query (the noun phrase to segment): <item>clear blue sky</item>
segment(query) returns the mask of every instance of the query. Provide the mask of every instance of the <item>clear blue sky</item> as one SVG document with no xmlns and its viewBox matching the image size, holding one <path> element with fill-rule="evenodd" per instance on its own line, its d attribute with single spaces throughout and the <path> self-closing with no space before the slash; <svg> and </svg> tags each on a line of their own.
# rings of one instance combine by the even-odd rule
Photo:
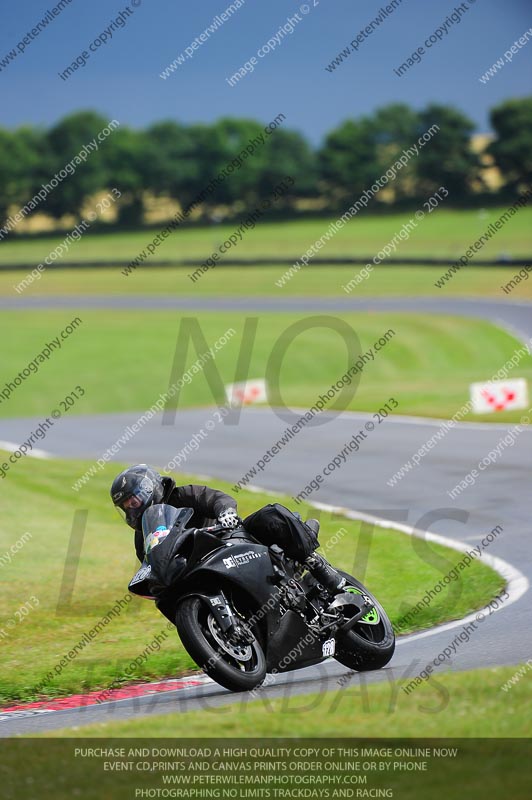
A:
<svg viewBox="0 0 532 800">
<path fill-rule="evenodd" d="M 459 24 L 454 24 L 440 43 L 425 53 L 423 60 L 399 79 L 393 72 L 449 15 L 459 3 L 424 0 L 405 0 L 358 49 L 332 74 L 324 68 L 375 16 L 387 0 L 309 0 L 306 4 L 276 0 L 249 0 L 166 81 L 158 74 L 229 5 L 229 0 L 206 0 L 197 3 L 168 0 L 142 0 L 120 30 L 65 82 L 57 76 L 103 31 L 126 5 L 125 0 L 74 0 L 21 54 L 0 71 L 1 110 L 0 125 L 11 127 L 26 123 L 47 125 L 75 110 L 92 108 L 135 128 L 163 118 L 208 122 L 224 115 L 245 116 L 267 121 L 281 112 L 287 115 L 286 126 L 300 130 L 315 144 L 344 118 L 362 115 L 392 101 L 403 101 L 418 109 L 431 100 L 455 105 L 471 116 L 480 132 L 489 130 L 488 109 L 504 99 L 532 94 L 532 40 L 484 86 L 478 79 L 527 29 L 532 28 L 532 3 L 528 0 L 475 0 Z M 28 0 L 3 13 L 0 41 L 0 62 L 55 3 Z M 297 11 L 302 20 L 271 54 L 259 60 L 255 71 L 231 88 L 225 81 Z M 309 11 L 304 16 L 299 9 L 303 4 Z"/>
</svg>

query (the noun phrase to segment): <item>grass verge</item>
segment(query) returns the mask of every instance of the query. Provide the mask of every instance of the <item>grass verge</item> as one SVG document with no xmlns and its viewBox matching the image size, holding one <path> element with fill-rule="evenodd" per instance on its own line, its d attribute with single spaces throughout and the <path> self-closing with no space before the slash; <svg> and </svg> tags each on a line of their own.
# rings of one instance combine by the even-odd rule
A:
<svg viewBox="0 0 532 800">
<path fill-rule="evenodd" d="M 504 301 L 532 300 L 532 280 L 529 280 L 530 273 L 525 270 L 506 292 L 502 290 L 522 268 L 485 267 L 462 269 L 442 290 L 434 286 L 435 281 L 446 271 L 446 267 L 415 266 L 377 266 L 370 272 L 361 273 L 364 265 L 340 266 L 332 265 L 302 268 L 281 288 L 275 284 L 289 267 L 274 266 L 246 267 L 226 267 L 212 270 L 194 284 L 188 277 L 192 269 L 146 267 L 140 268 L 130 277 L 124 277 L 118 267 L 50 270 L 44 273 L 19 295 L 15 289 L 25 277 L 25 272 L 10 270 L 0 270 L 0 297 L 95 295 L 157 295 L 182 297 L 269 296 L 278 298 L 297 297 L 339 297 L 343 298 L 384 297 L 489 297 Z"/>
<path fill-rule="evenodd" d="M 248 377 L 272 376 L 271 404 L 308 409 L 341 378 L 359 354 L 355 353 L 356 338 L 351 340 L 351 356 L 338 328 L 347 323 L 358 337 L 362 354 L 373 348 L 373 360 L 368 356 L 363 371 L 326 406 L 328 410 L 347 409 L 376 413 L 392 396 L 396 399 L 395 413 L 450 418 L 469 400 L 469 383 L 490 379 L 522 346 L 510 334 L 486 321 L 439 315 L 394 313 L 343 313 L 338 315 L 267 313 L 245 315 L 225 312 L 203 312 L 187 320 L 204 339 L 189 346 L 177 368 L 179 376 L 228 331 L 233 331 L 217 352 L 214 362 L 191 378 L 180 393 L 179 408 L 225 402 L 221 385 L 234 381 L 239 355 L 251 350 Z M 133 411 L 150 408 L 169 387 L 179 334 L 185 324 L 185 316 L 167 311 L 143 311 L 141 336 L 139 332 L 139 313 L 132 311 L 82 311 L 78 313 L 83 322 L 50 358 L 24 380 L 0 406 L 0 417 L 36 415 L 45 418 L 79 383 L 86 392 L 69 414 Z M 0 387 L 17 376 L 75 315 L 75 309 L 64 311 L 3 311 L 0 320 L 0 337 L 11 344 L 4 352 L 0 377 Z M 469 414 L 468 419 L 491 421 L 518 421 L 522 413 L 513 411 L 481 416 Z M 532 356 L 524 356 L 509 376 L 532 380 Z M 214 393 L 206 379 L 213 363 L 222 380 Z M 391 329 L 387 344 L 376 352 L 374 343 Z M 300 332 L 292 326 L 304 320 L 307 327 Z M 256 326 L 256 334 L 250 334 L 245 320 Z"/>
<path fill-rule="evenodd" d="M 242 737 L 293 737 L 303 731 L 306 738 L 352 737 L 354 732 L 367 738 L 397 737 L 432 738 L 446 737 L 481 738 L 508 738 L 529 737 L 531 733 L 529 709 L 530 684 L 523 680 L 504 695 L 500 687 L 516 673 L 516 666 L 451 673 L 447 672 L 432 678 L 412 695 L 406 695 L 402 690 L 402 682 L 366 683 L 362 673 L 355 678 L 356 686 L 349 682 L 335 690 L 307 695 L 288 695 L 274 699 L 267 698 L 231 705 L 212 707 L 207 710 L 163 715 L 149 715 L 149 737 L 170 739 L 189 737 Z M 109 722 L 43 734 L 47 737 L 135 737 L 145 735 L 147 722 L 140 721 Z"/>
<path fill-rule="evenodd" d="M 447 257 L 453 260 L 461 255 L 506 209 L 501 207 L 482 210 L 438 210 L 427 215 L 420 221 L 408 240 L 399 242 L 394 257 Z M 246 233 L 236 248 L 229 251 L 229 257 L 243 258 L 284 256 L 297 260 L 328 228 L 338 216 L 276 222 L 265 221 Z M 373 256 L 414 216 L 414 212 L 405 212 L 376 215 L 363 214 L 347 222 L 326 244 L 322 256 L 340 257 Z M 143 251 L 164 225 L 157 228 L 128 232 L 87 235 L 70 245 L 67 255 L 68 261 L 129 261 Z M 188 259 L 203 259 L 209 257 L 239 226 L 234 223 L 207 227 L 183 228 L 161 243 L 154 255 L 157 260 Z M 502 254 L 514 258 L 531 256 L 530 230 L 532 209 L 526 207 L 519 210 L 482 248 L 479 259 L 496 259 Z M 61 235 L 9 240 L 1 244 L 0 263 L 7 264 L 33 262 L 37 265 L 65 238 Z"/>
</svg>

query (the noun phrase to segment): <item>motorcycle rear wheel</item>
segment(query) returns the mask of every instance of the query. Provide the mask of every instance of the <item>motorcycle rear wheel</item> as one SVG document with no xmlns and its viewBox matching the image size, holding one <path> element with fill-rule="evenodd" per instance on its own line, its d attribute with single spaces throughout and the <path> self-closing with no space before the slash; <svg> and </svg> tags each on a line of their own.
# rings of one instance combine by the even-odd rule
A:
<svg viewBox="0 0 532 800">
<path fill-rule="evenodd" d="M 185 648 L 197 665 L 216 682 L 233 692 L 250 691 L 262 683 L 266 675 L 266 661 L 261 645 L 253 633 L 251 643 L 245 646 L 233 643 L 223 634 L 207 604 L 200 597 L 191 596 L 183 599 L 178 606 L 176 616 L 176 625 L 178 633 Z"/>
<path fill-rule="evenodd" d="M 347 584 L 342 591 L 351 591 L 368 596 L 375 608 L 357 622 L 351 630 L 337 635 L 336 644 L 335 659 L 348 668 L 358 671 L 367 671 L 382 668 L 391 660 L 395 649 L 395 637 L 393 628 L 385 611 L 376 598 L 356 579 L 346 573 L 337 570 L 347 580 Z"/>
</svg>

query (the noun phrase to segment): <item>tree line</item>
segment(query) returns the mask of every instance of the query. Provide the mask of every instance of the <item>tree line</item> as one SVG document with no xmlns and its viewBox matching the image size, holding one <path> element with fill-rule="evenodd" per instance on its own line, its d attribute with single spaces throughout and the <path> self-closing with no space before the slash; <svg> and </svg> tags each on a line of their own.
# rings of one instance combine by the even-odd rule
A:
<svg viewBox="0 0 532 800">
<path fill-rule="evenodd" d="M 183 124 L 172 120 L 157 122 L 140 131 L 121 125 L 47 198 L 41 209 L 56 220 L 71 214 L 79 217 L 88 198 L 109 187 L 119 188 L 118 223 L 124 225 L 142 224 L 148 197 L 173 199 L 186 209 L 206 186 L 211 188 L 196 213 L 207 220 L 240 213 L 265 199 L 287 174 L 295 181 L 278 206 L 285 213 L 304 208 L 331 212 L 355 200 L 429 130 L 438 130 L 374 200 L 372 204 L 411 202 L 445 186 L 449 192 L 449 202 L 467 203 L 480 193 L 493 193 L 485 178 L 485 169 L 492 164 L 500 173 L 499 191 L 516 194 L 532 182 L 532 97 L 505 101 L 489 112 L 494 137 L 482 153 L 472 147 L 473 122 L 461 111 L 451 106 L 431 104 L 419 112 L 402 103 L 389 104 L 370 115 L 346 120 L 328 134 L 319 148 L 313 148 L 302 134 L 289 128 L 287 120 L 279 121 L 267 134 L 263 124 L 251 119 L 223 118 L 211 124 Z M 0 220 L 5 220 L 13 211 L 24 206 L 47 181 L 108 125 L 108 119 L 93 111 L 80 111 L 66 117 L 48 129 L 24 126 L 14 130 L 0 129 Z M 220 173 L 229 176 L 219 181 Z"/>
</svg>

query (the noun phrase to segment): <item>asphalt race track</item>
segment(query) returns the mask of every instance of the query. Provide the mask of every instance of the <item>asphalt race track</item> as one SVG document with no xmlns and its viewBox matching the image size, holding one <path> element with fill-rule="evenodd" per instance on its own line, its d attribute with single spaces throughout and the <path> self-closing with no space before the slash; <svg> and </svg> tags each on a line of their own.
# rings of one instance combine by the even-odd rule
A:
<svg viewBox="0 0 532 800">
<path fill-rule="evenodd" d="M 391 488 L 386 482 L 439 427 L 439 421 L 394 416 L 372 430 L 354 454 L 308 499 L 343 507 L 436 533 L 472 548 L 498 524 L 504 531 L 489 547 L 487 553 L 506 562 L 510 584 L 510 598 L 478 621 L 469 641 L 461 643 L 454 656 L 434 672 L 433 711 L 444 702 L 444 692 L 438 688 L 437 675 L 446 669 L 461 670 L 522 663 L 530 657 L 531 606 L 527 590 L 532 577 L 531 518 L 532 428 L 525 429 L 488 469 L 453 501 L 447 493 L 497 445 L 511 425 L 458 424 L 422 459 L 422 463 Z M 126 308 L 233 309 L 241 312 L 268 311 L 412 310 L 487 318 L 509 329 L 523 341 L 532 340 L 532 304 L 458 299 L 393 299 L 373 300 L 226 298 L 208 300 L 138 297 L 84 298 L 27 298 L 0 302 L 0 308 Z M 282 696 L 288 708 L 311 708 L 309 700 L 298 695 L 329 692 L 320 699 L 319 713 L 333 713 L 346 689 L 362 692 L 365 683 L 415 676 L 461 632 L 463 622 L 458 621 L 402 639 L 388 668 L 375 673 L 351 674 L 334 661 L 278 677 L 258 694 L 259 703 Z M 0 736 L 11 736 L 151 714 L 209 708 L 213 710 L 213 728 L 224 705 L 238 703 L 244 708 L 248 696 L 232 694 L 207 680 L 198 685 L 154 695 L 59 711 L 0 715 Z M 288 424 L 268 408 L 244 409 L 238 425 L 216 424 L 198 450 L 188 457 L 182 469 L 195 474 L 237 482 L 276 441 Z M 371 418 L 369 414 L 345 412 L 339 416 L 323 413 L 316 424 L 305 427 L 252 482 L 264 488 L 296 495 Z M 49 432 L 44 446 L 51 456 L 97 459 L 143 412 L 136 413 L 66 417 Z M 173 425 L 164 425 L 161 416 L 151 420 L 116 456 L 119 461 L 133 463 L 143 461 L 164 467 L 212 414 L 212 409 L 180 410 Z M 40 420 L 26 418 L 0 420 L 0 441 L 19 444 Z M 393 393 L 391 387 L 383 387 L 383 402 Z M 409 698 L 416 706 L 421 702 L 413 691 Z"/>
</svg>

